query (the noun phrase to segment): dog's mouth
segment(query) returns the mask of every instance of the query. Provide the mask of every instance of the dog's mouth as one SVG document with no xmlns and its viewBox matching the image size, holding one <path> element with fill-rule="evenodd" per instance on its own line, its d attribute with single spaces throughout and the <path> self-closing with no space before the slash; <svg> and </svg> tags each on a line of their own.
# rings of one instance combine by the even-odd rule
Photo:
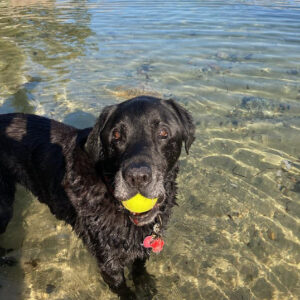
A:
<svg viewBox="0 0 300 300">
<path fill-rule="evenodd" d="M 129 219 L 137 226 L 143 226 L 148 224 L 154 221 L 156 217 L 160 212 L 159 208 L 164 199 L 164 197 L 159 197 L 157 202 L 152 209 L 146 212 L 141 213 L 137 213 L 128 211 L 129 215 Z"/>
</svg>

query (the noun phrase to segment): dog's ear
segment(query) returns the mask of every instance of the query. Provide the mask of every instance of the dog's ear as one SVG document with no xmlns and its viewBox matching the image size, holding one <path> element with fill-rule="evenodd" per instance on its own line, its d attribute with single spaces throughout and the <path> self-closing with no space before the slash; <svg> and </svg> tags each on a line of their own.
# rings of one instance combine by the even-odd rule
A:
<svg viewBox="0 0 300 300">
<path fill-rule="evenodd" d="M 192 117 L 188 111 L 172 99 L 168 99 L 170 100 L 165 100 L 165 103 L 174 111 L 178 118 L 181 126 L 183 139 L 185 143 L 185 149 L 187 154 L 189 154 L 189 150 L 195 138 L 194 133 L 195 135 L 195 128 Z"/>
<path fill-rule="evenodd" d="M 102 159 L 103 157 L 103 150 L 101 138 L 101 133 L 110 117 L 115 110 L 116 109 L 116 105 L 112 105 L 104 108 L 101 113 L 94 126 L 89 134 L 86 142 L 84 146 L 85 150 L 95 163 Z"/>
</svg>

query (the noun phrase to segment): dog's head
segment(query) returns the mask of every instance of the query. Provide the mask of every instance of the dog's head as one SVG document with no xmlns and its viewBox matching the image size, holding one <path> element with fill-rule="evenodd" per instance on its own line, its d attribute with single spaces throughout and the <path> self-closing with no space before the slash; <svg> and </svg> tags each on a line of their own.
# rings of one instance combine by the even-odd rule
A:
<svg viewBox="0 0 300 300">
<path fill-rule="evenodd" d="M 157 203 L 153 209 L 143 214 L 135 214 L 134 218 L 140 226 L 152 222 L 155 218 L 159 211 L 159 205 L 166 199 L 164 181 L 168 174 L 175 166 L 181 152 L 182 145 L 184 141 L 187 153 L 194 139 L 194 126 L 190 114 L 182 107 L 173 100 L 163 100 L 156 98 L 143 96 L 131 99 L 119 104 L 106 107 L 101 114 L 87 139 L 85 148 L 95 164 L 100 164 L 104 174 L 113 182 L 114 197 L 119 201 L 124 201 L 139 193 L 148 198 L 158 198 Z"/>
</svg>

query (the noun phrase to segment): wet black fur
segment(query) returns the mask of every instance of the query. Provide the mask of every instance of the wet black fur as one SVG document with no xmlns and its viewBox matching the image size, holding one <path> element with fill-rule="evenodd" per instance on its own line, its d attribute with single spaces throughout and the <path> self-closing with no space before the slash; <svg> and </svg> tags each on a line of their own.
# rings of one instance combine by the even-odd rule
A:
<svg viewBox="0 0 300 300">
<path fill-rule="evenodd" d="M 114 111 L 130 106 L 151 107 L 145 111 L 141 110 L 141 120 L 155 109 L 163 111 L 167 120 L 171 114 L 174 121 L 170 126 L 178 126 L 179 131 L 174 129 L 174 140 L 164 146 L 160 163 L 163 167 L 164 174 L 163 183 L 165 191 L 165 199 L 159 208 L 159 213 L 162 219 L 163 228 L 165 227 L 171 213 L 171 208 L 175 205 L 176 191 L 176 185 L 175 181 L 178 170 L 177 160 L 180 153 L 181 143 L 185 142 L 187 152 L 193 140 L 194 127 L 190 116 L 187 111 L 173 101 L 143 96 L 132 99 L 117 105 L 105 108 L 93 128 L 79 130 L 67 125 L 40 116 L 25 114 L 8 114 L 0 115 L 0 233 L 4 232 L 13 213 L 12 209 L 15 191 L 15 184 L 19 183 L 26 187 L 42 202 L 48 205 L 51 211 L 56 217 L 69 223 L 88 248 L 97 259 L 103 277 L 113 291 L 119 294 L 121 298 L 128 299 L 135 296 L 126 286 L 123 271 L 126 265 L 133 262 L 133 270 L 137 277 L 144 266 L 145 260 L 149 257 L 150 251 L 142 246 L 143 239 L 152 233 L 154 222 L 141 226 L 137 226 L 128 218 L 128 212 L 121 207 L 120 202 L 113 195 L 113 184 L 115 172 L 125 156 L 116 150 L 112 156 L 108 142 L 102 140 L 101 134 L 105 126 L 108 131 L 114 125 L 109 123 L 113 117 Z M 142 121 L 138 121 L 137 128 L 145 126 Z M 139 156 L 140 152 L 136 151 L 135 155 Z"/>
</svg>

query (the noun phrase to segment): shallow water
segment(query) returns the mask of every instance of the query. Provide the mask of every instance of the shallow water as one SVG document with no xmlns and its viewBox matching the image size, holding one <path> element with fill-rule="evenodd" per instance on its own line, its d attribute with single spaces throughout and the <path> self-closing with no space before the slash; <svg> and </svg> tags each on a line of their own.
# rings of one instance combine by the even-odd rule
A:
<svg viewBox="0 0 300 300">
<path fill-rule="evenodd" d="M 0 5 L 0 113 L 17 112 L 35 113 L 56 119 L 81 128 L 91 126 L 103 107 L 142 94 L 175 98 L 191 111 L 197 125 L 196 139 L 189 156 L 182 155 L 178 201 L 180 206 L 175 208 L 165 239 L 165 248 L 161 254 L 152 256 L 147 265 L 148 272 L 155 277 L 156 289 L 154 299 L 297 299 L 300 294 L 300 49 L 300 1 L 207 1 L 73 1 L 1 0 Z M 14 218 L 5 234 L 0 237 L 0 247 L 13 250 L 0 253 L 18 260 L 15 266 L 0 265 L 0 299 L 84 299 L 116 299 L 101 279 L 94 260 L 69 228 L 52 216 L 46 206 L 39 204 L 33 196 L 20 187 L 18 191 Z"/>
</svg>

